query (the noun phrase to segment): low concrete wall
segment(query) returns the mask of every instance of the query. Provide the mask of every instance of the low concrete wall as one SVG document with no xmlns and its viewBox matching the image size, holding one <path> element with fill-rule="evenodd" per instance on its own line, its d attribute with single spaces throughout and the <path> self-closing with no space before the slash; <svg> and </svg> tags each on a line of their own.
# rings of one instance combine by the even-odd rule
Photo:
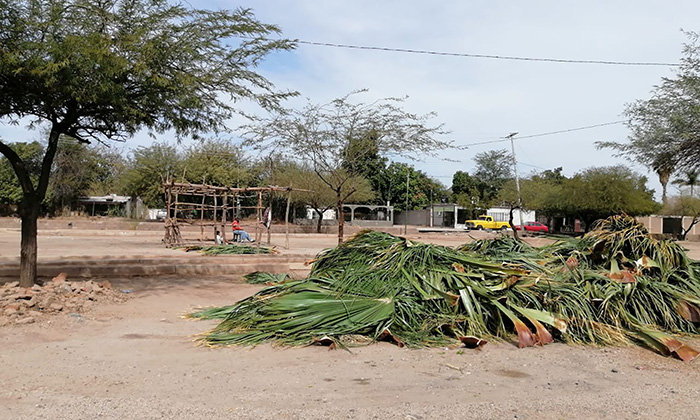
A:
<svg viewBox="0 0 700 420">
<path fill-rule="evenodd" d="M 234 255 L 206 256 L 190 258 L 165 258 L 161 257 L 145 258 L 87 258 L 81 259 L 38 261 L 38 278 L 43 279 L 50 279 L 62 272 L 66 273 L 70 278 L 96 278 L 175 275 L 186 276 L 240 276 L 257 271 L 276 273 L 290 273 L 298 277 L 304 277 L 309 272 L 309 267 L 303 264 L 311 257 L 306 255 L 264 255 Z M 0 262 L 0 282 L 16 281 L 19 276 L 19 262 Z"/>
</svg>

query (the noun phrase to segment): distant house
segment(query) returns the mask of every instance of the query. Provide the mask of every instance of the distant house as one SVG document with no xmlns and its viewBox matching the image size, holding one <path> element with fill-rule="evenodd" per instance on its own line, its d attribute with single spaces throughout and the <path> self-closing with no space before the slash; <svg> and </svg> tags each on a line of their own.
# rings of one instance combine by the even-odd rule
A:
<svg viewBox="0 0 700 420">
<path fill-rule="evenodd" d="M 135 200 L 128 196 L 122 196 L 114 194 L 103 196 L 92 196 L 80 197 L 77 201 L 78 206 L 83 213 L 92 216 L 112 216 L 134 218 L 141 218 L 145 208 L 140 198 L 137 197 Z"/>
<path fill-rule="evenodd" d="M 315 209 L 307 205 L 306 208 L 306 219 L 313 220 L 318 220 L 320 215 Z M 322 217 L 323 220 L 336 220 L 336 213 L 335 209 L 329 209 L 324 211 Z"/>
</svg>

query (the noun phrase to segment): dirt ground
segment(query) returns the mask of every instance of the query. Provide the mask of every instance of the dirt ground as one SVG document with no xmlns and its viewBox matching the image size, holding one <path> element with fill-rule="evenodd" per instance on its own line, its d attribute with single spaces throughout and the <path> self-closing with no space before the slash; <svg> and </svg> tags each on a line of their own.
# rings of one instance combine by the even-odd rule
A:
<svg viewBox="0 0 700 420">
<path fill-rule="evenodd" d="M 254 348 L 204 348 L 195 345 L 193 338 L 216 323 L 182 319 L 181 315 L 194 307 L 230 304 L 255 292 L 260 287 L 214 278 L 109 278 L 115 290 L 129 290 L 126 303 L 108 303 L 84 314 L 66 313 L 54 315 L 31 325 L 10 325 L 0 328 L 0 419 L 455 419 L 565 419 L 594 418 L 617 419 L 697 417 L 700 410 L 700 361 L 685 363 L 638 348 L 589 348 L 553 344 L 540 348 L 519 349 L 512 343 L 490 343 L 480 350 L 445 348 L 412 350 L 381 343 L 348 351 L 314 347 L 288 349 L 265 345 Z M 57 232 L 40 237 L 40 254 L 76 258 L 84 255 L 145 253 L 167 254 L 156 235 Z M 295 235 L 291 252 L 312 253 L 333 244 L 333 236 Z M 0 230 L 0 253 L 4 259 L 17 257 L 18 233 Z M 465 236 L 421 235 L 421 239 L 453 245 L 466 242 Z M 700 258 L 700 244 L 689 242 L 692 257 Z M 272 241 L 284 241 L 281 235 Z"/>
</svg>

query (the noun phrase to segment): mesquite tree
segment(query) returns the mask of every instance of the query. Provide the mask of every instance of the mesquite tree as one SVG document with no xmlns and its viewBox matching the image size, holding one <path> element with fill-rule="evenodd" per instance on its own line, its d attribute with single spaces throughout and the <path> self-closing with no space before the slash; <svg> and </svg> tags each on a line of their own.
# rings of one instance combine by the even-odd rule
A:
<svg viewBox="0 0 700 420">
<path fill-rule="evenodd" d="M 270 82 L 253 70 L 269 52 L 293 48 L 293 43 L 286 40 L 269 40 L 268 36 L 279 32 L 278 27 L 258 22 L 250 10 L 220 11 L 197 10 L 163 0 L 0 0 L 0 121 L 15 124 L 31 119 L 33 125 L 42 125 L 47 131 L 46 146 L 38 180 L 33 182 L 28 166 L 13 149 L 0 139 L 0 152 L 8 159 L 22 187 L 23 197 L 18 209 L 22 222 L 20 285 L 31 286 L 36 279 L 37 235 L 37 218 L 49 184 L 49 179 L 60 136 L 67 135 L 83 142 L 126 139 L 141 129 L 147 129 L 151 134 L 170 132 L 179 138 L 224 130 L 224 123 L 235 111 L 231 103 L 241 99 L 249 99 L 269 109 L 275 108 L 281 99 L 293 93 L 276 91 Z"/>
<path fill-rule="evenodd" d="M 344 217 L 343 206 L 346 199 L 355 192 L 355 188 L 346 188 L 349 181 L 356 177 L 361 162 L 374 154 L 398 156 L 415 159 L 436 155 L 438 151 L 452 146 L 451 142 L 437 139 L 438 135 L 445 133 L 441 125 L 431 126 L 427 124 L 434 114 L 418 115 L 406 111 L 400 106 L 404 99 L 388 98 L 366 103 L 352 101 L 363 91 L 356 91 L 325 104 L 308 103 L 303 109 L 281 111 L 268 118 L 255 118 L 253 122 L 243 127 L 248 143 L 258 148 L 285 152 L 288 158 L 298 160 L 312 167 L 315 173 L 335 194 L 339 226 L 338 235 L 339 244 L 343 239 Z"/>
<path fill-rule="evenodd" d="M 689 40 L 684 46 L 680 65 L 675 76 L 662 79 L 661 83 L 653 88 L 650 99 L 634 101 L 626 106 L 625 115 L 628 119 L 627 125 L 629 129 L 628 142 L 597 142 L 598 148 L 611 148 L 618 151 L 618 155 L 627 157 L 651 169 L 657 174 L 662 185 L 662 202 L 667 203 L 667 185 L 673 175 L 679 171 L 692 171 L 697 169 L 700 161 L 700 34 L 693 32 L 685 32 Z"/>
</svg>

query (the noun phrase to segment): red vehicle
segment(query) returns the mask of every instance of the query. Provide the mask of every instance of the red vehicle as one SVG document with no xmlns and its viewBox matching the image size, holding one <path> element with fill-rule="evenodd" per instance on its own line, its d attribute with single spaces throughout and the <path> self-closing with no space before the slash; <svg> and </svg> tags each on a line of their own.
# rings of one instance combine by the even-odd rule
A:
<svg viewBox="0 0 700 420">
<path fill-rule="evenodd" d="M 525 231 L 540 232 L 548 233 L 548 227 L 545 225 L 541 223 L 537 222 L 526 222 L 525 225 Z M 522 227 L 519 225 L 515 225 L 516 230 L 522 230 Z"/>
</svg>

